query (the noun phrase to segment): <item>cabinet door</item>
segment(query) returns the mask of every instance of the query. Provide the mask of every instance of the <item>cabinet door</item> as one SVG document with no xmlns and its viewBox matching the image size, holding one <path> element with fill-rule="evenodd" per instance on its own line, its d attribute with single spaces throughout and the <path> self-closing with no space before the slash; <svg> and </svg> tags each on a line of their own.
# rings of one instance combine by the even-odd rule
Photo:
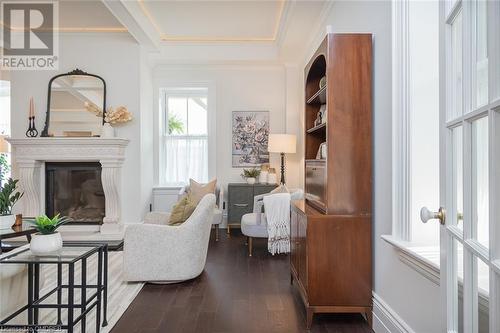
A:
<svg viewBox="0 0 500 333">
<path fill-rule="evenodd" d="M 291 243 L 291 264 L 296 273 L 298 273 L 298 267 L 299 269 L 298 260 L 298 215 L 296 211 L 292 210 L 291 219 L 290 233 L 291 237 L 290 241 Z"/>
<path fill-rule="evenodd" d="M 301 281 L 303 286 L 307 291 L 307 243 L 306 239 L 307 231 L 307 216 L 300 214 L 298 216 L 298 244 L 299 249 L 298 254 L 298 266 L 299 278 Z"/>
<path fill-rule="evenodd" d="M 253 212 L 253 188 L 249 186 L 228 186 L 228 222 L 233 224 L 241 222 L 241 218 L 244 214 Z"/>
</svg>

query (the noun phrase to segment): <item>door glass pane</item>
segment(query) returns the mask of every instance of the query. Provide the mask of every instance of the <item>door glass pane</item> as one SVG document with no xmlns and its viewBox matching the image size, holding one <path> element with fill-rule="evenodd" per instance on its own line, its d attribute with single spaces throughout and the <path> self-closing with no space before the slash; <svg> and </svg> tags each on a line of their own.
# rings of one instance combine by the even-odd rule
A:
<svg viewBox="0 0 500 333">
<path fill-rule="evenodd" d="M 462 96 L 463 89 L 462 76 L 462 11 L 460 11 L 451 25 L 451 74 L 452 81 L 451 84 L 451 90 L 452 92 L 449 118 L 453 119 L 462 115 L 462 105 L 463 101 Z"/>
<path fill-rule="evenodd" d="M 488 60 L 487 37 L 487 1 L 480 0 L 475 2 L 476 10 L 476 22 L 475 26 L 476 34 L 475 39 L 476 37 L 476 106 L 481 106 L 488 103 Z"/>
<path fill-rule="evenodd" d="M 488 150 L 488 118 L 484 117 L 472 123 L 472 179 L 473 201 L 472 209 L 473 215 L 473 222 L 475 238 L 483 245 L 489 247 L 489 199 Z"/>
<path fill-rule="evenodd" d="M 477 258 L 477 271 L 478 275 L 477 280 L 477 319 L 478 333 L 489 333 L 489 269 L 488 265 L 481 260 Z"/>
<path fill-rule="evenodd" d="M 463 229 L 463 130 L 461 126 L 453 129 L 452 132 L 452 155 L 453 183 L 453 202 L 452 219 L 452 223 L 461 229 Z"/>
<path fill-rule="evenodd" d="M 449 331 L 455 331 L 459 333 L 464 332 L 463 327 L 463 320 L 464 316 L 463 305 L 463 279 L 464 275 L 463 268 L 463 256 L 464 254 L 463 249 L 463 245 L 458 240 L 454 239 L 453 242 L 453 258 L 448 258 L 453 260 L 453 266 L 454 268 L 452 280 L 453 282 L 452 286 L 454 286 L 453 291 L 451 308 L 454 314 L 453 317 L 454 318 L 453 323 L 454 327 L 449 327 Z"/>
</svg>

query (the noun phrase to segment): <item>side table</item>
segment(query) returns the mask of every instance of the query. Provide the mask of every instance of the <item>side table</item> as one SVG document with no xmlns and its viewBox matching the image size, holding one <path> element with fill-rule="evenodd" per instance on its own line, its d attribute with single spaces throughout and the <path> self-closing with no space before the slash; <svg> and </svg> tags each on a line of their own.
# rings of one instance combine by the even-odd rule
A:
<svg viewBox="0 0 500 333">
<path fill-rule="evenodd" d="M 72 333 L 76 324 L 81 321 L 81 331 L 86 332 L 86 316 L 92 309 L 96 307 L 96 332 L 100 332 L 102 303 L 104 303 L 103 320 L 102 326 L 107 326 L 107 253 L 108 249 L 106 244 L 101 244 L 89 246 L 75 245 L 66 245 L 56 254 L 40 256 L 35 256 L 28 248 L 5 257 L 0 260 L 0 265 L 7 264 L 28 264 L 28 297 L 27 304 L 0 321 L 0 330 L 24 329 L 30 331 L 36 331 L 40 329 L 51 329 L 56 330 L 65 329 L 68 333 Z M 57 265 L 57 286 L 44 295 L 40 295 L 40 267 L 43 263 Z M 57 325 L 39 323 L 39 308 L 57 309 Z M 97 255 L 97 284 L 87 284 L 87 260 L 93 255 Z M 28 325 L 10 324 L 7 323 L 25 311 L 28 313 Z M 81 283 L 75 283 L 75 267 L 77 263 L 81 263 Z M 62 271 L 63 265 L 68 265 L 68 284 L 62 282 Z M 45 302 L 49 297 L 56 293 L 57 297 L 57 304 L 49 304 Z M 81 299 L 79 304 L 75 304 L 75 289 L 80 289 Z M 62 322 L 62 309 L 68 309 L 67 324 Z M 66 304 L 62 302 L 63 289 L 67 289 L 68 299 Z M 81 309 L 79 316 L 75 318 L 75 309 Z"/>
</svg>

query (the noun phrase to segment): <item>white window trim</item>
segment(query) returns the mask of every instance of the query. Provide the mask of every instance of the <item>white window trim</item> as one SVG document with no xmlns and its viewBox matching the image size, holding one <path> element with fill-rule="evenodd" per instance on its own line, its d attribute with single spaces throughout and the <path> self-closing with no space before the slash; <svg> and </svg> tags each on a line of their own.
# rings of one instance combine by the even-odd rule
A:
<svg viewBox="0 0 500 333">
<path fill-rule="evenodd" d="M 155 188 L 169 189 L 170 188 L 174 189 L 186 184 L 160 184 L 159 168 L 160 158 L 160 143 L 162 134 L 160 131 L 163 117 L 160 103 L 161 93 L 163 89 L 190 88 L 208 88 L 208 116 L 208 155 L 209 159 L 208 164 L 208 178 L 212 179 L 216 177 L 216 156 L 217 151 L 216 138 L 216 89 L 216 85 L 214 81 L 181 81 L 171 80 L 160 77 L 156 77 L 154 81 L 154 99 L 153 103 L 154 113 L 154 138 L 153 142 L 154 146 L 154 178 Z"/>
<path fill-rule="evenodd" d="M 410 67 L 411 63 L 409 39 L 410 30 L 409 25 L 409 0 L 392 0 L 392 57 L 393 61 L 392 68 L 392 235 L 382 235 L 381 238 L 396 249 L 401 261 L 433 282 L 439 284 L 439 264 L 430 260 L 424 253 L 418 251 L 418 246 L 411 242 L 411 190 L 411 102 L 411 76 Z"/>
</svg>

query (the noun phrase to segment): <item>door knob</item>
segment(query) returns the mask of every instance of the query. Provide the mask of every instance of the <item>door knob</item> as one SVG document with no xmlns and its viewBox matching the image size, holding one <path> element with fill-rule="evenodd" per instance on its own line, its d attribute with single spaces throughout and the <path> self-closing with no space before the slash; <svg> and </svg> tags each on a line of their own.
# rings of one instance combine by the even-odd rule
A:
<svg viewBox="0 0 500 333">
<path fill-rule="evenodd" d="M 420 212 L 420 217 L 423 223 L 427 223 L 430 219 L 439 219 L 441 224 L 444 225 L 446 220 L 446 210 L 442 207 L 439 208 L 438 212 L 434 212 L 430 211 L 427 207 L 423 207 Z"/>
</svg>

